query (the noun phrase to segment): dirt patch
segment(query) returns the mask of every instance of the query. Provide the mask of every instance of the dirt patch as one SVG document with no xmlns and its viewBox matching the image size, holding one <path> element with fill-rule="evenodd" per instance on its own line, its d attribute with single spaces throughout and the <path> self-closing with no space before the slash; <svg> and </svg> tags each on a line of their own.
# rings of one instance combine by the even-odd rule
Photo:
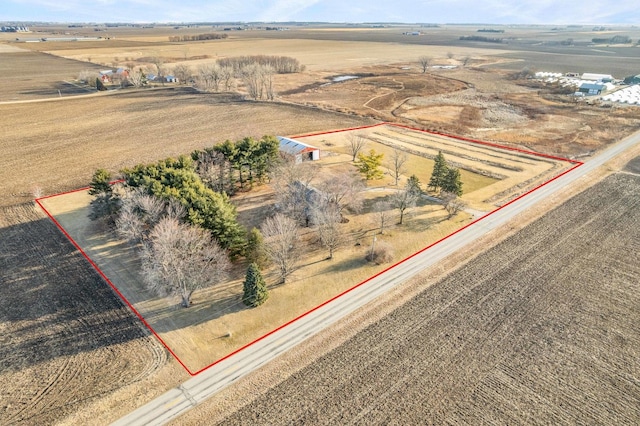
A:
<svg viewBox="0 0 640 426">
<path fill-rule="evenodd" d="M 640 392 L 633 379 L 640 374 L 635 349 L 640 343 L 637 309 L 640 277 L 637 227 L 640 179 L 619 174 L 584 192 L 473 261 L 312 364 L 293 375 L 235 413 L 219 417 L 221 424 L 310 422 L 318 424 L 356 421 L 364 416 L 376 425 L 392 422 L 415 423 L 427 418 L 437 423 L 475 423 L 480 422 L 545 424 L 554 421 L 596 423 L 636 423 L 640 418 Z M 564 229 L 562 239 L 549 229 Z"/>
</svg>

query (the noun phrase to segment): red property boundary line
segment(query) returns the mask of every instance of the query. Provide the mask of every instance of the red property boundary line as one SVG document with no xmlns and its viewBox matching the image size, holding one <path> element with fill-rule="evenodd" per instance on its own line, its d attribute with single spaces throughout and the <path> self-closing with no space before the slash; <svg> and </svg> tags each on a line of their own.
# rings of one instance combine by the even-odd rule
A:
<svg viewBox="0 0 640 426">
<path fill-rule="evenodd" d="M 360 130 L 382 126 L 389 126 L 407 129 L 463 141 L 536 156 L 570 163 L 574 166 L 490 212 L 446 236 L 381 271 L 294 318 L 262 336 L 248 343 L 200 370 L 193 372 L 187 367 L 144 318 L 126 298 L 96 264 L 76 242 L 46 208 L 42 205 L 41 200 L 87 190 L 87 187 L 47 196 L 34 200 L 64 235 L 107 283 L 118 296 L 151 332 L 185 370 L 191 376 L 195 376 L 229 358 L 317 310 L 350 292 L 364 285 L 381 275 L 469 227 L 490 216 L 502 209 L 561 177 L 584 164 L 580 161 L 545 154 L 464 137 L 445 134 L 393 123 L 382 122 L 377 124 L 294 136 L 292 138 L 299 138 L 324 135 L 356 130 Z"/>
</svg>

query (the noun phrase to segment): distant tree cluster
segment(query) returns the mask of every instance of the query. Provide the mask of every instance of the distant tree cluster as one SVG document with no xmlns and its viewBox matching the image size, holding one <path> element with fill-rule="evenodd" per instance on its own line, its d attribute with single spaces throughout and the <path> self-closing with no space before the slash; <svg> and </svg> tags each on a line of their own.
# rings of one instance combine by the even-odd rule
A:
<svg viewBox="0 0 640 426">
<path fill-rule="evenodd" d="M 502 38 L 496 38 L 481 36 L 462 36 L 461 35 L 460 40 L 467 41 L 475 41 L 493 43 L 500 43 L 504 42 Z"/>
<path fill-rule="evenodd" d="M 226 39 L 229 35 L 222 33 L 223 34 L 217 33 L 205 33 L 207 34 L 189 35 L 185 35 L 169 36 L 169 42 L 181 42 L 200 41 L 209 40 Z"/>
<path fill-rule="evenodd" d="M 624 35 L 617 35 L 610 38 L 594 38 L 593 37 L 592 42 L 598 44 L 627 44 L 632 43 L 632 39 L 628 36 Z"/>
<path fill-rule="evenodd" d="M 300 64 L 298 60 L 292 57 L 280 56 L 258 55 L 254 55 L 252 56 L 242 56 L 218 59 L 217 64 L 223 67 L 227 66 L 232 68 L 237 75 L 246 66 L 257 64 L 264 66 L 271 66 L 277 74 L 295 73 L 304 71 L 304 65 Z"/>
<path fill-rule="evenodd" d="M 488 29 L 484 28 L 486 29 L 478 29 L 477 32 L 488 33 L 503 33 L 506 31 L 503 29 Z"/>
</svg>

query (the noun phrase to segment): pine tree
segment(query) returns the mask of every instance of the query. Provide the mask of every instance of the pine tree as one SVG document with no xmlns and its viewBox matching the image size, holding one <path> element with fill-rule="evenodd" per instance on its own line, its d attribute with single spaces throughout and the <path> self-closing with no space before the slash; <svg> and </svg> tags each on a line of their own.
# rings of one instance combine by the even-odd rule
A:
<svg viewBox="0 0 640 426">
<path fill-rule="evenodd" d="M 423 192 L 421 187 L 421 183 L 418 177 L 414 174 L 409 177 L 406 184 L 406 188 L 413 194 L 417 196 L 421 196 Z"/>
<path fill-rule="evenodd" d="M 89 216 L 90 220 L 95 220 L 99 218 L 107 218 L 107 222 L 113 222 L 115 215 L 118 211 L 119 207 L 119 201 L 118 196 L 114 195 L 111 183 L 112 177 L 110 173 L 104 169 L 98 169 L 94 174 L 90 185 L 89 194 L 95 197 L 91 202 L 91 210 Z"/>
<path fill-rule="evenodd" d="M 107 89 L 101 80 L 97 76 L 96 81 L 96 87 L 98 91 L 106 91 Z"/>
<path fill-rule="evenodd" d="M 248 267 L 243 287 L 244 291 L 243 298 L 243 303 L 248 306 L 256 307 L 265 302 L 268 298 L 268 291 L 266 287 L 266 284 L 256 263 L 251 263 Z"/>
<path fill-rule="evenodd" d="M 90 186 L 89 194 L 94 195 L 111 194 L 112 190 L 110 182 L 112 178 L 111 174 L 107 170 L 103 169 L 98 169 L 94 174 Z"/>
<path fill-rule="evenodd" d="M 432 174 L 428 186 L 434 190 L 439 191 L 443 187 L 448 171 L 448 167 L 445 158 L 440 150 L 434 160 L 434 166 Z"/>
<path fill-rule="evenodd" d="M 447 173 L 444 181 L 441 187 L 442 191 L 454 194 L 457 196 L 461 196 L 463 191 L 462 190 L 462 183 L 459 170 L 454 168 L 450 168 Z"/>
<path fill-rule="evenodd" d="M 246 252 L 245 255 L 248 261 L 255 263 L 259 266 L 265 266 L 268 260 L 264 251 L 264 238 L 260 230 L 254 227 L 250 231 L 247 236 Z"/>
</svg>

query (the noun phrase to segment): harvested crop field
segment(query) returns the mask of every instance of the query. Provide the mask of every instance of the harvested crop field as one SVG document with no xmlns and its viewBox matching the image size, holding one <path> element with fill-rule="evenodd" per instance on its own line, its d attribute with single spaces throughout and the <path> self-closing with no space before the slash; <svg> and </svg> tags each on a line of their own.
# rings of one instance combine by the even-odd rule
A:
<svg viewBox="0 0 640 426">
<path fill-rule="evenodd" d="M 20 49 L 13 46 L 0 45 L 5 47 L 0 52 L 2 59 L 0 63 L 0 73 L 3 77 L 0 81 L 0 102 L 46 98 L 81 94 L 89 92 L 86 87 L 78 87 L 71 81 L 76 79 L 81 71 L 90 69 L 95 70 L 101 69 L 98 65 L 27 50 Z"/>
<path fill-rule="evenodd" d="M 166 362 L 165 350 L 141 327 L 139 322 L 47 217 L 30 204 L 0 208 L 0 317 L 0 420 L 0 424 L 52 424 L 92 402 L 156 373 Z"/>
<path fill-rule="evenodd" d="M 640 266 L 640 199 L 640 177 L 619 172 L 581 193 L 431 287 L 312 364 L 289 377 L 232 414 L 226 415 L 220 424 L 427 424 L 637 424 L 640 420 L 640 362 L 636 352 L 640 344 Z M 189 419 L 196 423 L 197 416 L 190 414 Z"/>
<path fill-rule="evenodd" d="M 372 124 L 372 120 L 309 108 L 275 103 L 241 101 L 236 96 L 204 94 L 188 88 L 165 89 L 133 91 L 111 95 L 64 99 L 57 101 L 0 105 L 0 115 L 3 119 L 0 129 L 0 149 L 3 153 L 4 167 L 0 168 L 0 206 L 17 204 L 33 199 L 33 188 L 39 187 L 47 194 L 57 193 L 86 186 L 97 168 L 106 168 L 115 174 L 124 167 L 183 154 L 210 146 L 228 139 L 237 140 L 247 136 L 261 137 L 266 134 L 290 135 L 297 133 Z"/>
</svg>

